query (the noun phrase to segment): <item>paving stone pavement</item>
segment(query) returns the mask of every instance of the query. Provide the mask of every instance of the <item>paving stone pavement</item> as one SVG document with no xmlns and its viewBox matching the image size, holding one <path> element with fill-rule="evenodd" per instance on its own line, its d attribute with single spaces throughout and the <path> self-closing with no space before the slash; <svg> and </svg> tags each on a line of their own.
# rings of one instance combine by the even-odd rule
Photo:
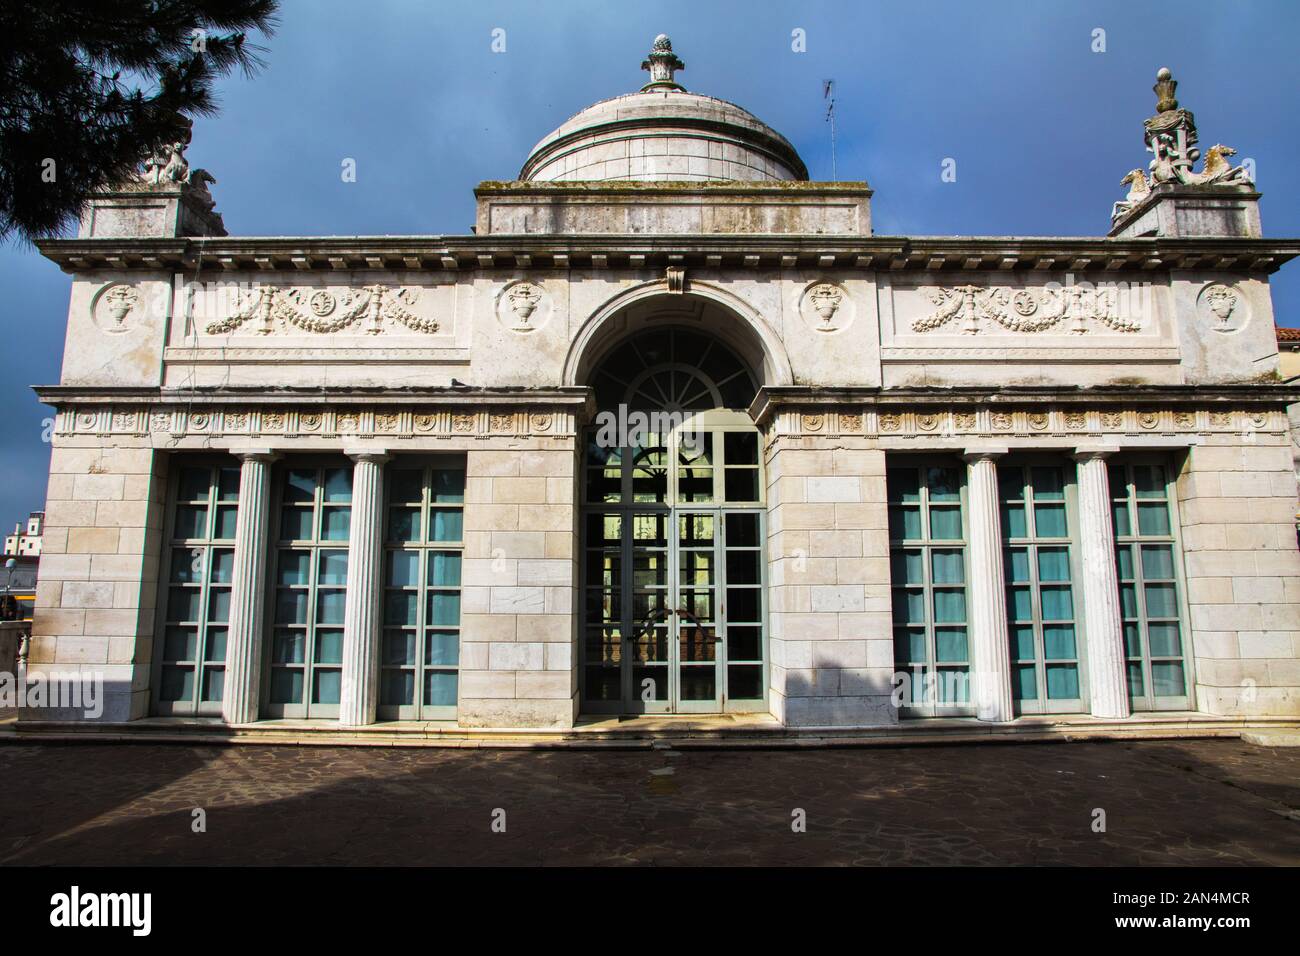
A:
<svg viewBox="0 0 1300 956">
<path fill-rule="evenodd" d="M 105 744 L 14 744 L 0 747 L 0 865 L 100 864 L 701 865 L 885 864 L 1300 865 L 1300 751 L 1219 740 L 787 750 L 498 750 Z M 207 811 L 207 833 L 191 832 L 192 809 Z M 506 810 L 506 833 L 490 830 L 494 809 Z M 1106 833 L 1092 831 L 1094 807 L 1106 810 Z M 806 811 L 807 832 L 790 829 L 794 809 Z"/>
</svg>

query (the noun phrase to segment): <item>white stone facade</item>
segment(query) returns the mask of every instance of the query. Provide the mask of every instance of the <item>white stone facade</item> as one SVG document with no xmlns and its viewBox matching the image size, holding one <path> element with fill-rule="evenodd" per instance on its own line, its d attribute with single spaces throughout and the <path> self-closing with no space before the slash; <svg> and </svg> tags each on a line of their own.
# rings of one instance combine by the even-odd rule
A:
<svg viewBox="0 0 1300 956">
<path fill-rule="evenodd" d="M 1227 716 L 1300 716 L 1300 563 L 1294 518 L 1297 494 L 1285 408 L 1299 396 L 1279 383 L 1268 279 L 1300 246 L 1253 235 L 1119 235 L 1106 238 L 926 238 L 871 235 L 867 185 L 802 183 L 791 165 L 748 177 L 723 168 L 630 186 L 553 156 L 555 136 L 538 145 L 536 181 L 480 186 L 477 235 L 368 238 L 185 237 L 166 224 L 40 244 L 73 278 L 63 378 L 38 393 L 57 410 L 30 669 L 77 669 L 105 676 L 108 721 L 165 713 L 161 651 L 174 636 L 167 596 L 190 579 L 174 565 L 181 519 L 183 470 L 215 468 L 209 510 L 238 507 L 226 532 L 192 546 L 211 573 L 196 595 L 230 604 L 197 624 L 224 640 L 224 657 L 193 666 L 223 674 L 224 693 L 193 711 L 241 724 L 267 718 L 270 671 L 299 668 L 324 686 L 326 720 L 354 726 L 382 719 L 402 666 L 427 683 L 425 715 L 471 727 L 569 727 L 590 709 L 598 616 L 659 586 L 601 583 L 585 521 L 607 509 L 591 497 L 592 458 L 585 435 L 599 413 L 602 365 L 631 337 L 673 327 L 716 343 L 746 366 L 755 390 L 722 421 L 759 435 L 761 489 L 742 510 L 761 515 L 761 616 L 757 649 L 741 653 L 739 636 L 717 640 L 719 682 L 706 700 L 675 676 L 667 710 L 768 712 L 790 727 L 874 727 L 925 716 L 896 704 L 901 640 L 928 640 L 939 672 L 959 630 L 969 719 L 1005 723 L 1023 713 L 1031 673 L 1052 681 L 1034 713 L 1077 712 L 1112 719 L 1160 708 Z M 463 493 L 410 499 L 427 523 L 457 508 L 460 534 L 411 547 L 422 569 L 445 559 L 459 570 L 406 585 L 424 610 L 407 612 L 394 571 L 394 472 L 463 474 Z M 920 600 L 961 584 L 966 608 L 955 627 L 901 619 L 911 553 L 936 561 L 961 551 L 960 583 L 928 570 Z M 710 158 L 714 144 L 766 135 L 761 123 L 703 113 L 664 91 L 637 95 L 669 104 L 658 141 L 672 144 L 684 118 Z M 345 537 L 331 537 L 326 522 L 285 544 L 290 471 L 325 468 L 311 514 L 350 508 Z M 911 505 L 896 482 L 918 461 L 959 479 L 918 493 L 932 504 L 925 540 L 890 523 Z M 280 660 L 296 586 L 315 611 L 296 621 L 318 660 Z M 1149 683 L 1181 674 L 1185 690 L 1142 702 L 1130 682 L 1140 671 Z M 287 583 L 285 553 L 296 548 L 322 562 L 309 581 Z M 419 664 L 390 660 L 390 639 L 405 626 L 424 649 Z M 1113 514 L 1146 515 L 1152 501 L 1165 505 L 1166 524 L 1120 528 Z M 346 586 L 329 596 L 325 553 L 346 552 Z M 677 501 L 626 513 L 694 515 L 677 477 Z M 960 502 L 957 536 L 942 539 L 929 524 Z M 1046 569 L 1057 556 L 1077 568 L 1068 595 Z M 1039 663 L 1026 663 L 1009 641 L 1033 628 Z M 665 579 L 684 603 L 692 587 L 675 560 Z M 723 616 L 742 599 L 709 578 Z M 578 121 L 556 131 L 598 151 Z M 1013 522 L 1043 500 L 1031 535 Z M 617 544 L 604 549 L 607 574 L 621 575 Z M 1034 554 L 1040 567 L 1020 586 L 1019 561 Z M 760 694 L 726 695 L 762 672 Z M 351 476 L 344 498 L 325 486 L 340 473 Z M 1062 476 L 1062 489 L 1048 489 L 1034 469 Z M 625 705 L 661 701 L 623 688 Z M 1232 201 L 1254 205 L 1258 195 L 1242 186 Z M 1125 571 L 1123 549 L 1150 566 Z M 589 118 L 605 136 L 610 107 Z M 1023 507 L 1012 478 L 1028 475 Z M 1047 534 L 1049 513 L 1068 533 Z"/>
</svg>

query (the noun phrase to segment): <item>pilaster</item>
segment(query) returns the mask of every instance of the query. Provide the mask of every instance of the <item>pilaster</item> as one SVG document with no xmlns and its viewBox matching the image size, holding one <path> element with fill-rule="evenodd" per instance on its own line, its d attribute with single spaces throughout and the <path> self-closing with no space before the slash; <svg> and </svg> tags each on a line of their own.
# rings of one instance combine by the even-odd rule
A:
<svg viewBox="0 0 1300 956">
<path fill-rule="evenodd" d="M 382 546 L 383 464 L 390 457 L 382 451 L 362 450 L 346 452 L 354 460 L 348 582 L 344 624 L 343 663 L 339 721 L 344 727 L 375 723 L 378 701 L 378 667 Z"/>
<path fill-rule="evenodd" d="M 1118 448 L 1079 448 L 1074 456 L 1078 464 L 1077 475 L 1083 578 L 1082 586 L 1085 615 L 1084 635 L 1087 657 L 1092 716 L 1116 719 L 1130 716 L 1126 677 L 1124 646 L 1106 458 Z"/>
<path fill-rule="evenodd" d="M 1000 525 L 996 462 L 1008 449 L 968 450 L 964 456 L 968 469 L 969 536 L 968 561 L 971 648 L 972 653 L 973 693 L 979 720 L 1008 721 L 1014 717 L 1011 687 L 1003 550 Z"/>
<path fill-rule="evenodd" d="M 239 501 L 236 524 L 230 619 L 227 641 L 226 673 L 222 707 L 222 719 L 231 725 L 257 721 L 261 681 L 262 641 L 267 561 L 271 467 L 277 454 L 265 449 L 233 451 L 241 461 Z"/>
</svg>

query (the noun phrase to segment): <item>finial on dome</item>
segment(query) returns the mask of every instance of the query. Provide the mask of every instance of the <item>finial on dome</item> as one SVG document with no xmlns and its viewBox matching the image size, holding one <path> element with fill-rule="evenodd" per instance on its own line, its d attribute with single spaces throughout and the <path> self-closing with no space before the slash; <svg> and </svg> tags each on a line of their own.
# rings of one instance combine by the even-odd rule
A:
<svg viewBox="0 0 1300 956">
<path fill-rule="evenodd" d="M 649 71 L 651 75 L 651 81 L 642 87 L 642 92 L 657 90 L 676 90 L 681 91 L 685 88 L 675 81 L 673 72 L 685 69 L 685 64 L 673 53 L 671 41 L 666 34 L 660 34 L 655 39 L 647 59 L 641 64 L 641 69 Z"/>
</svg>

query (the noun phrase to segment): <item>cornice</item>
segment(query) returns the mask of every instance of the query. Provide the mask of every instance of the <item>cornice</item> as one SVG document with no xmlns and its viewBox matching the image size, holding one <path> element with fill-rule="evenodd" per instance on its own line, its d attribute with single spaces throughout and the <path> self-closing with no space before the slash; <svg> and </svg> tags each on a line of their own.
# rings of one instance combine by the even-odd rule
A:
<svg viewBox="0 0 1300 956">
<path fill-rule="evenodd" d="M 872 272 L 1070 271 L 1075 273 L 1207 269 L 1269 274 L 1300 253 L 1300 239 L 1188 238 L 850 236 L 728 234 L 692 236 L 628 234 L 549 235 L 496 234 L 488 236 L 244 237 L 88 239 L 47 239 L 36 241 L 39 251 L 69 274 L 97 270 L 182 271 L 209 276 L 226 272 L 333 271 L 458 272 L 545 269 L 659 269 L 669 264 L 693 268 L 862 270 Z"/>
</svg>

